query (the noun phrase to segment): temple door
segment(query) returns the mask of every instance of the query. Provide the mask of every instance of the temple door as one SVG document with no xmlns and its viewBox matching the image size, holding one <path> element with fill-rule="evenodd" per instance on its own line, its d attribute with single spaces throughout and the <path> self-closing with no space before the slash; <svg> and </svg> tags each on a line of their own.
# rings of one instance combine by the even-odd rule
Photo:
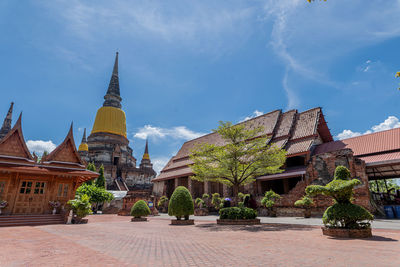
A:
<svg viewBox="0 0 400 267">
<path fill-rule="evenodd" d="M 42 181 L 25 180 L 21 182 L 19 190 L 14 209 L 14 214 L 42 214 L 44 210 L 44 203 L 45 198 L 46 182 Z"/>
</svg>

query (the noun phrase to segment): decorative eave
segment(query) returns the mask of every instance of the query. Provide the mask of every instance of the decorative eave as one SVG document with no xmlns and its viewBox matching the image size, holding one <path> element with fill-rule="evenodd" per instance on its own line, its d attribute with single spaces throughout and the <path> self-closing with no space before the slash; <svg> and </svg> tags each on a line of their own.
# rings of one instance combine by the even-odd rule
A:
<svg viewBox="0 0 400 267">
<path fill-rule="evenodd" d="M 51 153 L 41 159 L 43 164 L 67 165 L 71 166 L 76 165 L 74 166 L 80 167 L 84 166 L 84 162 L 80 157 L 78 152 L 76 148 L 73 136 L 73 125 L 72 122 L 69 131 L 66 137 L 62 143 L 54 149 Z M 74 162 L 65 158 L 66 155 L 71 158 L 75 158 Z"/>
<path fill-rule="evenodd" d="M 10 158 L 21 158 L 29 160 L 33 162 L 33 157 L 30 152 L 26 145 L 23 135 L 21 123 L 22 117 L 22 111 L 17 121 L 14 126 L 0 141 L 0 154 L 3 156 L 10 156 Z M 17 137 L 17 142 L 19 143 L 21 150 L 21 154 L 14 153 L 10 153 L 10 149 L 6 149 L 10 146 L 15 145 L 10 143 L 15 141 L 10 139 L 14 136 L 15 134 Z"/>
</svg>

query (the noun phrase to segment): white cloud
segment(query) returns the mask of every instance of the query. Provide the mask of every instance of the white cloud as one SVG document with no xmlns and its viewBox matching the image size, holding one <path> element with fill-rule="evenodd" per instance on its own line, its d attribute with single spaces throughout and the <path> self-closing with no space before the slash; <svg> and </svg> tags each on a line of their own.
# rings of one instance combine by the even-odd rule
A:
<svg viewBox="0 0 400 267">
<path fill-rule="evenodd" d="M 349 85 L 334 81 L 330 78 L 331 66 L 336 59 L 359 48 L 372 45 L 386 40 L 400 36 L 400 21 L 398 17 L 400 10 L 400 1 L 393 2 L 389 1 L 369 2 L 360 0 L 348 1 L 341 0 L 310 4 L 306 1 L 300 0 L 270 0 L 265 3 L 266 19 L 272 19 L 271 46 L 287 68 L 281 81 L 288 98 L 288 107 L 295 107 L 301 103 L 298 97 L 305 94 L 295 92 L 303 89 L 297 86 L 299 76 L 337 90 L 342 90 Z M 360 71 L 369 72 L 376 67 L 370 65 L 378 63 L 368 60 Z M 296 82 L 289 82 L 296 77 Z"/>
<path fill-rule="evenodd" d="M 28 140 L 26 143 L 27 146 L 31 153 L 35 152 L 38 155 L 42 155 L 44 151 L 47 151 L 49 153 L 55 149 L 56 147 L 56 146 L 51 140 L 47 141 L 39 140 Z"/>
<path fill-rule="evenodd" d="M 377 125 L 372 126 L 370 130 L 365 131 L 364 133 L 358 132 L 354 132 L 350 130 L 344 130 L 335 137 L 340 140 L 358 136 L 375 132 L 378 132 L 391 129 L 398 128 L 400 127 L 400 122 L 398 118 L 394 116 L 389 116 L 385 121 Z"/>
<path fill-rule="evenodd" d="M 249 116 L 248 116 L 244 118 L 245 119 L 238 121 L 241 122 L 246 121 L 256 117 L 260 116 L 264 114 L 264 112 L 256 110 L 251 114 L 253 115 Z"/>
<path fill-rule="evenodd" d="M 250 5 L 245 1 L 238 1 L 234 4 L 227 5 L 223 2 L 215 1 L 194 1 L 190 2 L 172 1 L 167 3 L 163 1 L 133 1 L 123 0 L 110 2 L 105 0 L 96 1 L 96 4 L 77 0 L 62 0 L 54 2 L 53 1 L 41 3 L 54 14 L 56 19 L 62 22 L 68 32 L 79 38 L 97 41 L 100 35 L 102 39 L 105 34 L 112 36 L 117 32 L 127 36 L 132 36 L 136 39 L 141 38 L 155 38 L 167 42 L 177 41 L 181 42 L 188 42 L 197 48 L 202 48 L 206 45 L 210 48 L 214 46 L 228 35 L 237 36 L 239 33 L 242 37 L 250 34 L 252 30 L 248 19 L 253 17 L 257 3 Z"/>
<path fill-rule="evenodd" d="M 150 125 L 145 125 L 144 127 L 140 128 L 139 128 L 138 132 L 134 134 L 134 137 L 141 139 L 153 138 L 154 139 L 161 139 L 169 137 L 169 138 L 178 139 L 188 140 L 196 138 L 206 134 L 204 133 L 195 132 L 189 129 L 184 126 L 179 126 L 171 128 L 163 128 Z"/>
<path fill-rule="evenodd" d="M 153 164 L 153 169 L 159 174 L 160 172 L 165 166 L 168 162 L 170 158 L 168 157 L 156 157 L 151 159 Z"/>
</svg>

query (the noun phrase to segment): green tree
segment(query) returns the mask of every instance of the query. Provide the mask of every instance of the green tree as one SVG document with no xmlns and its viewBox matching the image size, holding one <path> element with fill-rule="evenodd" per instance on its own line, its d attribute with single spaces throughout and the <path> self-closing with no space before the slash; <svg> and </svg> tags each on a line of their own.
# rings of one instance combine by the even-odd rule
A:
<svg viewBox="0 0 400 267">
<path fill-rule="evenodd" d="M 369 181 L 369 188 L 371 192 L 378 193 L 387 193 L 388 191 L 399 190 L 400 188 L 400 186 L 392 179 L 386 179 L 386 185 L 384 180 Z"/>
<path fill-rule="evenodd" d="M 114 198 L 113 194 L 107 191 L 103 188 L 100 188 L 95 185 L 92 185 L 84 184 L 78 188 L 75 194 L 79 196 L 86 195 L 90 198 L 90 203 L 98 205 L 98 204 L 106 202 L 109 202 L 114 199 Z"/>
<path fill-rule="evenodd" d="M 235 125 L 229 122 L 220 122 L 220 126 L 214 132 L 218 133 L 222 139 L 225 145 L 221 146 L 205 143 L 197 145 L 191 153 L 190 157 L 194 164 L 190 166 L 194 174 L 191 179 L 203 182 L 208 181 L 222 183 L 233 188 L 233 195 L 235 198 L 238 194 L 240 186 L 254 182 L 256 177 L 267 174 L 279 173 L 283 171 L 279 168 L 285 163 L 286 157 L 286 151 L 274 145 L 266 145 L 268 137 L 264 135 L 262 127 L 246 127 L 244 123 Z"/>
<path fill-rule="evenodd" d="M 169 205 L 168 208 L 168 215 L 170 216 L 174 216 L 179 220 L 180 220 L 182 216 L 187 220 L 189 219 L 189 215 L 193 215 L 194 213 L 194 206 L 191 194 L 187 188 L 183 186 L 178 186 L 174 191 L 170 199 Z"/>
<path fill-rule="evenodd" d="M 74 212 L 80 219 L 85 217 L 87 215 L 91 214 L 92 212 L 91 208 L 90 199 L 88 195 L 82 194 L 84 195 L 76 196 L 74 200 L 69 200 L 68 203 L 71 207 Z"/>
<path fill-rule="evenodd" d="M 99 169 L 99 177 L 96 179 L 95 184 L 97 187 L 106 189 L 106 186 L 104 174 L 104 167 L 102 164 Z"/>
<path fill-rule="evenodd" d="M 95 172 L 97 171 L 95 166 L 94 163 L 88 163 L 87 168 L 87 170 Z M 85 182 L 85 184 L 90 185 L 94 184 L 93 183 L 93 180 L 89 180 Z"/>
</svg>

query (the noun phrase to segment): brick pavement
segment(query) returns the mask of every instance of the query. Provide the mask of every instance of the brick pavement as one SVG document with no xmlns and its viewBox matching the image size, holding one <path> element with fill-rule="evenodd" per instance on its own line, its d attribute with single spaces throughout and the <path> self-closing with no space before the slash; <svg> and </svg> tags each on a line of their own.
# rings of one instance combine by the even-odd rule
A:
<svg viewBox="0 0 400 267">
<path fill-rule="evenodd" d="M 373 230 L 374 237 L 366 240 L 336 239 L 322 236 L 320 229 L 312 226 L 267 224 L 256 226 L 218 226 L 213 222 L 200 221 L 194 226 L 170 226 L 168 220 L 155 217 L 146 222 L 130 222 L 130 217 L 121 217 L 113 215 L 90 216 L 88 225 L 54 225 L 31 227 L 0 228 L 1 243 L 0 256 L 0 266 L 400 266 L 400 230 Z"/>
</svg>

